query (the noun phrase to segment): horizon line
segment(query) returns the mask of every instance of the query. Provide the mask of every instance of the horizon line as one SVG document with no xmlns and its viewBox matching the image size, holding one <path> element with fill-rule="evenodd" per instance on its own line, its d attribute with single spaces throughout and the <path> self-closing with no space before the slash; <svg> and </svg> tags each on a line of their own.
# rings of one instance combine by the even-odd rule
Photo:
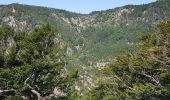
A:
<svg viewBox="0 0 170 100">
<path fill-rule="evenodd" d="M 5 6 L 15 4 L 23 5 L 30 6 L 39 7 L 53 9 L 66 11 L 71 13 L 75 13 L 85 15 L 90 14 L 95 12 L 99 12 L 111 10 L 118 8 L 124 7 L 127 6 L 136 6 L 145 5 L 157 2 L 158 1 L 154 1 L 149 3 L 135 4 L 126 4 L 128 5 L 119 6 L 111 8 L 98 10 L 91 11 L 87 13 L 78 12 L 74 11 L 71 11 L 66 9 L 58 8 L 47 6 L 38 5 L 30 4 L 20 3 L 18 2 L 12 3 L 0 4 L 0 6 L 4 5 Z"/>
</svg>

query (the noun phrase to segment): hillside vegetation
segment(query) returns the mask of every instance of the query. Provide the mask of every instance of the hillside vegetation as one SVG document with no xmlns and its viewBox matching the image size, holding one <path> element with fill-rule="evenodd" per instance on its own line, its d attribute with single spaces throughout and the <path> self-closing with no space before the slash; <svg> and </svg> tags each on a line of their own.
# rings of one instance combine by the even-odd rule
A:
<svg viewBox="0 0 170 100">
<path fill-rule="evenodd" d="M 92 63 L 91 60 L 96 61 L 104 59 L 108 59 L 111 57 L 110 54 L 119 54 L 122 48 L 127 49 L 128 46 L 137 42 L 139 33 L 143 33 L 154 32 L 154 27 L 156 23 L 163 19 L 169 18 L 170 14 L 169 12 L 170 6 L 170 0 L 160 0 L 153 3 L 142 5 L 129 5 L 122 7 L 117 8 L 104 11 L 99 11 L 88 14 L 79 14 L 57 9 L 40 7 L 24 5 L 17 4 L 5 5 L 0 6 L 0 25 L 6 24 L 12 27 L 17 31 L 23 31 L 30 32 L 35 28 L 48 23 L 59 30 L 58 36 L 59 36 L 61 40 L 65 41 L 69 48 L 69 54 L 74 56 L 72 60 L 78 63 L 85 65 Z M 74 59 L 75 57 L 80 59 Z"/>
<path fill-rule="evenodd" d="M 149 4 L 137 5 L 129 5 L 104 11 L 96 11 L 89 14 L 79 14 L 57 9 L 19 4 L 0 5 L 0 86 L 0 99 L 5 100 L 139 100 L 168 100 L 170 97 L 170 75 L 170 64 L 170 48 L 169 50 L 170 42 L 170 23 L 169 19 L 170 15 L 170 0 L 157 0 L 157 1 Z"/>
</svg>

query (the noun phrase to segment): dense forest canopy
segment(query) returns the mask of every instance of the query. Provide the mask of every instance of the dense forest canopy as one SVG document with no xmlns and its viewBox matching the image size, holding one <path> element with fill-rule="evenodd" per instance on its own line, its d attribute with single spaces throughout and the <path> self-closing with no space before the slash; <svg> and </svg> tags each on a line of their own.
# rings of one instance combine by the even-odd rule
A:
<svg viewBox="0 0 170 100">
<path fill-rule="evenodd" d="M 108 82 L 99 83 L 99 86 L 95 88 L 88 94 L 87 95 L 86 99 L 91 100 L 113 100 L 111 99 L 118 100 L 168 100 L 170 97 L 170 43 L 170 20 L 165 20 L 167 21 L 163 21 L 158 25 L 158 29 L 156 33 L 142 36 L 141 39 L 142 42 L 138 45 L 137 46 L 137 51 L 134 53 L 128 53 L 121 56 L 116 57 L 113 64 L 112 64 L 104 69 L 103 68 L 103 73 L 104 75 L 108 75 L 114 77 L 114 81 Z"/>
<path fill-rule="evenodd" d="M 89 93 L 82 97 L 76 93 L 74 94 L 75 89 L 71 88 L 77 78 L 77 70 L 69 74 L 62 74 L 65 63 L 63 55 L 64 54 L 64 49 L 59 48 L 60 46 L 54 42 L 54 32 L 49 25 L 42 26 L 41 28 L 37 28 L 31 33 L 26 33 L 14 32 L 14 30 L 6 26 L 1 28 L 1 43 L 0 76 L 1 85 L 0 86 L 0 99 L 33 99 L 37 98 L 39 100 L 49 99 L 63 97 L 66 99 L 72 99 L 74 100 L 80 98 L 87 100 L 94 100 L 127 99 L 153 99 L 168 100 L 170 97 L 170 37 L 170 19 L 162 22 L 158 25 L 158 29 L 156 33 L 152 34 L 145 35 L 141 37 L 141 43 L 137 45 L 137 49 L 135 53 L 129 53 L 119 56 L 114 59 L 114 63 L 109 66 L 102 69 L 101 74 L 112 77 L 113 81 L 99 82 L 97 87 L 93 88 Z M 54 91 L 60 91 L 58 94 Z M 69 94 L 71 90 L 73 93 Z"/>
<path fill-rule="evenodd" d="M 0 100 L 168 100 L 170 97 L 170 18 L 170 0 L 157 0 L 157 1 L 149 4 L 139 5 L 129 5 L 104 11 L 99 11 L 88 14 L 79 14 L 57 9 L 25 5 L 18 4 L 0 5 Z"/>
<path fill-rule="evenodd" d="M 59 48 L 59 45 L 55 43 L 54 39 L 55 35 L 54 32 L 49 25 L 45 25 L 40 28 L 36 28 L 32 33 L 22 33 L 14 32 L 11 28 L 7 27 L 5 27 L 1 28 L 1 49 L 0 47 L 1 53 L 1 57 L 0 78 L 1 83 L 0 88 L 1 88 L 0 95 L 0 99 L 4 99 L 7 95 L 7 99 L 17 98 L 32 99 L 36 99 L 41 100 L 47 98 L 51 98 L 59 96 L 66 96 L 65 92 L 69 91 L 71 88 L 71 83 L 72 85 L 76 76 L 76 71 L 74 76 L 74 73 L 68 74 L 70 75 L 62 76 L 62 75 L 64 71 L 62 71 L 66 62 L 65 62 L 63 57 L 64 55 L 63 53 L 64 49 Z M 59 89 L 62 93 L 55 93 L 54 95 L 54 91 L 58 91 Z M 7 46 L 10 45 L 12 46 Z"/>
</svg>

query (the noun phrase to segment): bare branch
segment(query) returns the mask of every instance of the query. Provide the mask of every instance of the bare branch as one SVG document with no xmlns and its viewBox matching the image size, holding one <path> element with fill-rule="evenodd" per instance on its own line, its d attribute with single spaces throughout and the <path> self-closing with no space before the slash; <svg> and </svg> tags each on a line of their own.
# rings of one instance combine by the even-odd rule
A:
<svg viewBox="0 0 170 100">
<path fill-rule="evenodd" d="M 33 89 L 30 91 L 37 96 L 38 100 L 45 100 L 40 94 L 39 92 Z"/>
<path fill-rule="evenodd" d="M 157 86 L 162 87 L 161 82 L 160 84 L 159 80 L 157 80 L 153 77 L 144 73 L 141 73 L 143 74 L 139 74 L 148 78 Z"/>
<path fill-rule="evenodd" d="M 12 89 L 8 90 L 0 90 L 0 95 L 15 95 L 16 94 L 16 90 Z"/>
<path fill-rule="evenodd" d="M 38 91 L 37 91 L 30 86 L 27 82 L 31 77 L 28 77 L 24 82 L 24 84 L 28 86 L 31 90 L 30 91 L 37 96 L 38 100 L 45 100 Z"/>
</svg>

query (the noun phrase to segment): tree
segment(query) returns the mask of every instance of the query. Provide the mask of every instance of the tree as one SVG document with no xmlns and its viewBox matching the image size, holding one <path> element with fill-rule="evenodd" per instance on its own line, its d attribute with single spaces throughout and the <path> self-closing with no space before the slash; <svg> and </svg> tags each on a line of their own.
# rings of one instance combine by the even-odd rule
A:
<svg viewBox="0 0 170 100">
<path fill-rule="evenodd" d="M 163 21 L 158 25 L 158 29 L 157 33 L 145 35 L 141 37 L 141 42 L 138 46 L 137 44 L 137 49 L 135 53 L 130 53 L 119 56 L 115 58 L 114 62 L 115 63 L 110 66 L 109 65 L 109 70 L 112 70 L 111 76 L 114 77 L 114 82 L 116 83 L 111 83 L 99 84 L 99 87 L 93 89 L 89 96 L 93 98 L 98 98 L 92 100 L 97 100 L 102 99 L 100 100 L 121 99 L 137 99 L 141 100 L 150 99 L 166 100 L 170 98 L 170 46 L 170 20 L 166 20 L 168 21 Z M 102 91 L 102 96 L 101 94 Z M 98 97 L 101 96 L 103 97 Z"/>
<path fill-rule="evenodd" d="M 57 98 L 61 96 L 65 96 L 68 94 L 66 94 L 70 89 L 71 84 L 72 86 L 73 81 L 71 81 L 68 85 L 68 81 L 75 77 L 72 77 L 68 79 L 68 75 L 62 75 L 62 70 L 65 64 L 64 57 L 64 50 L 60 48 L 58 44 L 54 42 L 55 34 L 55 33 L 52 28 L 48 25 L 44 25 L 44 26 L 35 29 L 33 32 L 29 33 L 13 32 L 13 34 L 11 38 L 15 41 L 10 43 L 12 44 L 10 45 L 12 46 L 8 45 L 8 52 L 3 51 L 3 46 L 0 47 L 0 49 L 3 53 L 2 58 L 8 57 L 8 59 L 3 61 L 5 63 L 1 63 L 0 72 L 0 83 L 1 81 L 0 90 L 0 99 L 3 99 L 8 98 L 13 99 L 17 98 L 18 99 L 41 100 L 53 98 Z M 4 35 L 1 32 L 1 35 L 3 35 L 3 38 L 1 38 L 1 41 L 5 41 Z M 4 32 L 4 33 L 8 35 L 8 33 Z M 63 86 L 68 86 L 64 88 L 63 87 Z"/>
</svg>

